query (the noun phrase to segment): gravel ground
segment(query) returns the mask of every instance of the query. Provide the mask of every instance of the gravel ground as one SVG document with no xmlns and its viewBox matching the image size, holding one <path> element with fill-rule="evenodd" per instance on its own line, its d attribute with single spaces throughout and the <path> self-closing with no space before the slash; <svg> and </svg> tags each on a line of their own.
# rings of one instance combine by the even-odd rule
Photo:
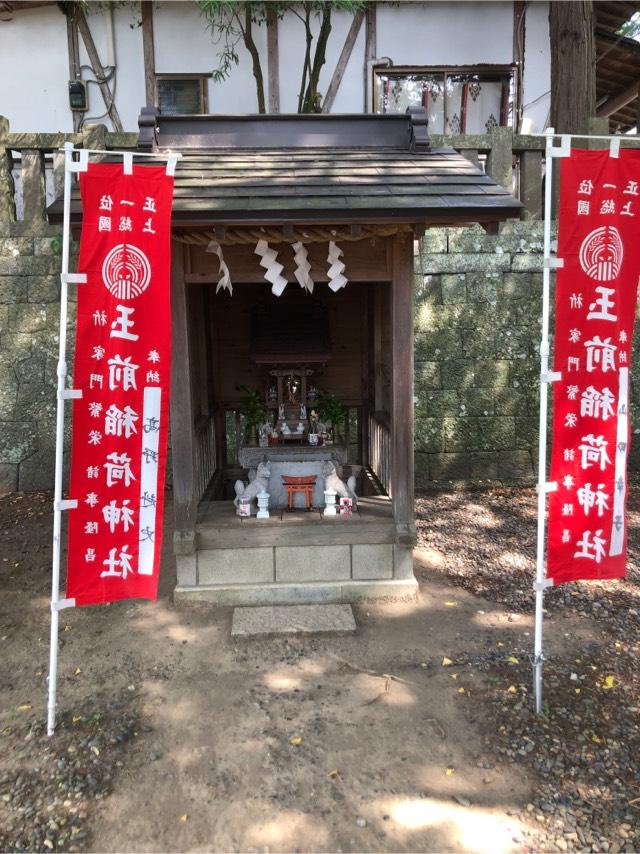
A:
<svg viewBox="0 0 640 854">
<path fill-rule="evenodd" d="M 531 694 L 531 647 L 487 654 L 463 664 L 459 682 L 464 687 L 464 664 L 487 675 L 478 702 L 493 709 L 497 726 L 486 733 L 486 745 L 494 754 L 534 771 L 540 779 L 533 799 L 517 817 L 532 819 L 527 846 L 532 850 L 628 852 L 640 850 L 640 729 L 639 722 L 640 586 L 640 490 L 635 487 L 629 499 L 628 575 L 625 579 L 605 582 L 577 582 L 550 589 L 545 596 L 547 613 L 600 622 L 605 632 L 606 642 L 588 643 L 575 659 L 548 658 L 544 670 L 544 714 L 538 718 L 533 712 Z M 418 540 L 428 557 L 429 572 L 435 569 L 453 583 L 516 612 L 531 612 L 533 604 L 532 580 L 535 576 L 536 496 L 534 490 L 496 489 L 483 492 L 438 493 L 417 499 Z"/>
<path fill-rule="evenodd" d="M 210 842 L 220 827 L 243 828 L 256 815 L 255 780 L 274 793 L 264 795 L 265 822 L 286 790 L 287 812 L 282 825 L 293 834 L 272 843 L 271 850 L 476 850 L 465 843 L 454 847 L 449 832 L 439 837 L 407 836 L 387 805 L 378 825 L 370 799 L 403 796 L 453 802 L 461 812 L 460 829 L 488 799 L 514 821 L 509 845 L 495 851 L 640 851 L 640 739 L 638 695 L 640 584 L 640 491 L 635 488 L 630 499 L 629 575 L 623 581 L 568 584 L 547 592 L 549 656 L 545 666 L 545 711 L 539 719 L 532 712 L 530 652 L 536 504 L 532 490 L 438 493 L 417 499 L 419 542 L 416 565 L 422 592 L 419 609 L 386 606 L 358 609 L 359 634 L 353 638 L 260 641 L 260 650 L 228 642 L 230 613 L 179 610 L 171 605 L 172 573 L 163 573 L 160 602 L 149 606 L 131 603 L 65 614 L 61 635 L 61 709 L 56 739 L 47 739 L 42 722 L 48 643 L 46 620 L 50 572 L 50 495 L 0 498 L 0 585 L 0 690 L 8 700 L 0 710 L 0 851 L 136 850 L 136 839 L 146 839 L 146 850 L 264 850 L 238 831 Z M 215 755 L 217 796 L 209 825 L 197 826 L 196 806 L 206 796 L 191 790 L 210 773 L 210 757 Z M 308 668 L 310 683 L 284 693 L 277 680 L 299 680 Z M 137 798 L 159 803 L 143 827 Z M 210 743 L 209 714 L 216 716 L 222 741 Z M 389 714 L 406 714 L 405 725 L 388 729 Z M 428 760 L 434 774 L 412 790 L 411 779 L 422 780 Z M 108 848 L 115 827 L 120 830 L 120 847 Z M 304 755 L 289 739 L 302 732 Z M 214 706 L 206 686 L 216 684 Z M 315 734 L 316 716 L 327 729 Z M 187 714 L 184 724 L 169 713 Z M 203 659 L 202 648 L 216 651 Z"/>
<path fill-rule="evenodd" d="M 127 742 L 151 729 L 140 723 L 136 709 L 136 697 L 127 690 L 122 696 L 107 698 L 98 694 L 71 713 L 66 711 L 59 716 L 55 739 L 47 738 L 45 724 L 30 713 L 22 726 L 5 726 L 0 733 L 0 751 L 9 761 L 4 761 L 0 781 L 0 851 L 60 851 L 81 852 L 90 836 L 89 825 L 96 804 L 111 793 L 115 777 L 121 772 Z M 31 712 L 30 704 L 24 704 L 23 712 Z"/>
</svg>

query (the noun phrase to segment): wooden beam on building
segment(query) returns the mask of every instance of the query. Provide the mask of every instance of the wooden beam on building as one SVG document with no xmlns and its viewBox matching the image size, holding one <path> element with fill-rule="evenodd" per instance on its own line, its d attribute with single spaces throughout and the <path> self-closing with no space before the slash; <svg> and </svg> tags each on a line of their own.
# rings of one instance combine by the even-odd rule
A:
<svg viewBox="0 0 640 854">
<path fill-rule="evenodd" d="M 346 266 L 345 274 L 351 282 L 362 281 L 368 283 L 379 281 L 388 282 L 391 277 L 391 269 L 387 259 L 387 246 L 391 238 L 379 238 L 374 241 L 370 239 L 352 242 L 344 241 L 339 244 L 344 253 L 342 260 Z M 251 245 L 223 245 L 224 259 L 229 268 L 232 282 L 238 284 L 263 283 L 265 271 L 260 265 Z M 217 284 L 219 277 L 219 263 L 216 255 L 206 252 L 205 246 L 195 246 L 190 249 L 193 262 L 193 269 L 185 273 L 185 281 L 189 284 Z M 328 281 L 327 268 L 327 243 L 307 244 L 311 278 L 318 283 Z M 292 283 L 296 282 L 294 254 L 287 244 L 270 244 L 278 253 L 278 263 L 284 264 L 283 275 Z M 408 233 L 412 240 L 414 235 Z"/>
<path fill-rule="evenodd" d="M 613 96 L 609 97 L 602 105 L 597 108 L 597 117 L 609 117 L 626 106 L 638 97 L 639 82 L 637 81 L 622 91 Z"/>
<path fill-rule="evenodd" d="M 280 113 L 279 94 L 279 57 L 278 34 L 278 17 L 277 10 L 267 3 L 267 18 L 266 22 L 267 30 L 267 54 L 268 76 L 268 91 L 269 113 Z"/>
<path fill-rule="evenodd" d="M 114 132 L 123 132 L 123 127 L 108 82 L 104 79 L 105 75 L 104 68 L 100 61 L 90 29 L 87 22 L 85 14 L 81 11 L 78 15 L 77 22 L 78 28 L 83 40 L 94 73 L 98 82 L 106 109 L 111 119 L 113 126 Z"/>
<path fill-rule="evenodd" d="M 173 474 L 173 488 L 175 521 L 174 548 L 177 554 L 191 554 L 195 549 L 195 529 L 197 506 L 194 477 L 195 467 L 194 429 L 191 367 L 189 341 L 189 319 L 185 278 L 185 256 L 190 248 L 173 240 L 172 245 L 171 270 L 172 350 L 172 381 L 170 416 Z"/>
<path fill-rule="evenodd" d="M 363 90 L 364 104 L 364 113 L 370 112 L 371 106 L 368 102 L 368 98 L 369 88 L 372 83 L 368 78 L 372 71 L 369 63 L 377 57 L 377 2 L 371 2 L 367 4 L 365 12 L 365 46 L 363 68 L 363 74 L 364 86 Z"/>
<path fill-rule="evenodd" d="M 152 0 L 142 0 L 141 5 L 141 15 L 144 69 L 145 84 L 146 106 L 151 107 L 155 105 L 156 96 L 155 87 L 155 56 L 154 41 L 153 18 L 153 4 Z"/>
<path fill-rule="evenodd" d="M 70 16 L 66 16 L 66 20 L 68 51 L 69 73 L 69 80 L 81 79 L 78 37 L 78 29 L 77 24 Z M 82 114 L 80 111 L 74 110 L 72 112 L 74 131 L 77 132 L 81 126 Z"/>
<path fill-rule="evenodd" d="M 392 298 L 391 313 L 392 369 L 391 455 L 391 494 L 398 537 L 398 545 L 411 548 L 415 541 L 414 492 L 414 428 L 413 381 L 414 377 L 413 272 L 413 236 L 409 234 L 400 234 L 393 237 L 392 256 Z"/>
<path fill-rule="evenodd" d="M 339 58 L 332 76 L 326 95 L 323 100 L 322 109 L 322 113 L 330 113 L 343 76 L 350 58 L 365 15 L 364 11 L 362 10 L 355 13 Z"/>
<path fill-rule="evenodd" d="M 527 3 L 523 0 L 513 0 L 513 61 L 516 67 L 515 105 L 516 117 L 515 128 L 519 128 L 522 115 L 522 84 L 524 73 L 524 67 L 525 59 L 526 9 Z"/>
</svg>

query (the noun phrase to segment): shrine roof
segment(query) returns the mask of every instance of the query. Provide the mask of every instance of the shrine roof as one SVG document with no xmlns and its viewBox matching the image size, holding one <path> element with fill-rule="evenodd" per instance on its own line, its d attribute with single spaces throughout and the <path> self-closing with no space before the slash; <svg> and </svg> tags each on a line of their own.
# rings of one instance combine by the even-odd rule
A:
<svg viewBox="0 0 640 854">
<path fill-rule="evenodd" d="M 150 153 L 181 152 L 176 170 L 172 228 L 193 231 L 213 226 L 262 226 L 282 224 L 333 224 L 402 223 L 432 225 L 457 225 L 469 223 L 493 223 L 520 216 L 522 204 L 474 164 L 451 148 L 430 149 L 425 119 L 418 115 L 347 115 L 187 116 L 162 116 L 145 108 L 140 118 L 140 148 Z M 77 191 L 72 197 L 72 224 L 81 222 L 81 205 Z M 56 201 L 49 209 L 50 220 L 60 221 L 61 201 Z"/>
</svg>

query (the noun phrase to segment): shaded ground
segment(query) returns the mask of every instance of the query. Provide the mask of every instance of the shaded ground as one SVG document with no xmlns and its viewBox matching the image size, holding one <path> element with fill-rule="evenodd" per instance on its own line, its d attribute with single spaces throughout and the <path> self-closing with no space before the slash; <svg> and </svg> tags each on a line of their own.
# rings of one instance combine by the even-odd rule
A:
<svg viewBox="0 0 640 854">
<path fill-rule="evenodd" d="M 419 500 L 421 547 L 415 554 L 421 589 L 420 601 L 356 608 L 358 632 L 351 637 L 231 641 L 231 610 L 172 606 L 173 562 L 165 555 L 159 603 L 128 602 L 63 612 L 60 652 L 60 726 L 54 740 L 44 736 L 51 522 L 49 495 L 1 498 L 0 613 L 0 850 L 184 851 L 233 850 L 394 851 L 635 850 L 640 801 L 637 670 L 638 541 L 632 543 L 633 568 L 627 583 L 610 583 L 591 597 L 595 585 L 576 585 L 549 596 L 547 687 L 548 715 L 536 721 L 530 710 L 531 564 L 535 517 L 533 492 L 502 491 L 489 493 L 447 493 Z"/>
</svg>

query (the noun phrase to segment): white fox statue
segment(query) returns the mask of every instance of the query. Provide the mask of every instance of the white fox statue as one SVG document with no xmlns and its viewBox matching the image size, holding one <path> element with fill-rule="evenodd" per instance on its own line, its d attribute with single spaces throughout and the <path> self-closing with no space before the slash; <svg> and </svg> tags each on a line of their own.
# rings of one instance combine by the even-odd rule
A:
<svg viewBox="0 0 640 854">
<path fill-rule="evenodd" d="M 255 478 L 246 485 L 242 480 L 236 480 L 234 487 L 236 496 L 233 502 L 237 513 L 241 499 L 245 499 L 252 503 L 259 493 L 267 490 L 270 473 L 270 469 L 268 461 L 263 461 L 258 465 Z M 251 511 L 254 512 L 253 506 Z"/>
<path fill-rule="evenodd" d="M 325 490 L 330 488 L 334 490 L 339 497 L 352 498 L 354 510 L 357 503 L 357 497 L 355 492 L 356 478 L 352 475 L 348 478 L 346 483 L 338 476 L 334 462 L 328 461 L 323 464 L 322 473 L 325 480 Z"/>
</svg>

